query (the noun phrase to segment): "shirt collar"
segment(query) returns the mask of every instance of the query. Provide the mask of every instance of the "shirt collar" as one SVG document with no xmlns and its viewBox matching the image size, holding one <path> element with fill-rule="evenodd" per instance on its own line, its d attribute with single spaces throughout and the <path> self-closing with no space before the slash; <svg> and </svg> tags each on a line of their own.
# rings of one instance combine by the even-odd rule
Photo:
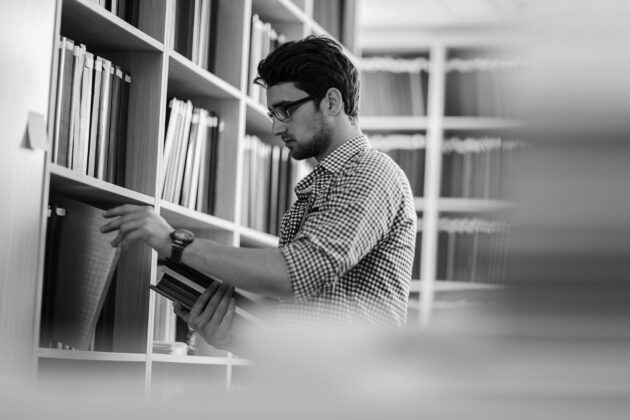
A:
<svg viewBox="0 0 630 420">
<path fill-rule="evenodd" d="M 317 165 L 333 173 L 342 168 L 350 158 L 351 158 L 356 154 L 365 150 L 370 147 L 369 141 L 365 135 L 359 135 L 346 141 L 338 147 Z"/>
<path fill-rule="evenodd" d="M 337 148 L 316 166 L 314 170 L 296 184 L 295 191 L 298 197 L 310 194 L 312 187 L 317 176 L 324 170 L 333 173 L 342 168 L 348 160 L 358 153 L 363 151 L 371 147 L 366 135 L 361 134 L 346 141 Z"/>
</svg>

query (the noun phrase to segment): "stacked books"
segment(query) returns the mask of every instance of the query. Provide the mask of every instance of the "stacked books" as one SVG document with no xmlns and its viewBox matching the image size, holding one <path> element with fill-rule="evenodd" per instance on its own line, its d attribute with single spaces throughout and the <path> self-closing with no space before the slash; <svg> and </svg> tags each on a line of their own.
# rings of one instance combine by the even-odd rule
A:
<svg viewBox="0 0 630 420">
<path fill-rule="evenodd" d="M 194 63 L 210 71 L 214 71 L 217 40 L 217 21 L 219 0 L 181 0 L 172 2 L 174 8 L 175 22 L 175 28 L 173 35 L 172 43 L 174 50 L 188 58 Z"/>
<path fill-rule="evenodd" d="M 279 33 L 268 23 L 263 22 L 256 13 L 252 16 L 250 40 L 249 65 L 248 95 L 256 101 L 266 106 L 266 90 L 260 86 L 252 83 L 257 75 L 257 67 L 261 59 L 265 58 L 270 52 L 274 50 L 280 45 L 286 41 L 285 36 Z"/>
<path fill-rule="evenodd" d="M 305 161 L 296 161 L 290 158 L 289 149 L 281 146 L 264 143 L 260 138 L 252 135 L 245 135 L 244 143 L 243 182 L 241 223 L 251 228 L 275 235 L 279 234 L 280 223 L 284 214 L 295 200 L 294 188 L 296 184 L 308 171 Z"/>
<path fill-rule="evenodd" d="M 212 111 L 194 107 L 190 101 L 183 101 L 173 98 L 169 104 L 170 114 L 168 118 L 168 126 L 164 145 L 162 183 L 162 199 L 178 204 L 194 210 L 209 213 L 214 212 L 219 133 L 221 129 L 221 124 L 217 115 Z"/>
<path fill-rule="evenodd" d="M 131 81 L 131 76 L 109 60 L 95 56 L 86 50 L 86 46 L 62 36 L 59 42 L 59 60 L 53 140 L 52 161 L 57 164 L 87 175 L 124 186 L 129 90 Z"/>
<path fill-rule="evenodd" d="M 161 267 L 162 276 L 156 285 L 150 285 L 150 288 L 165 297 L 184 306 L 186 309 L 191 309 L 195 302 L 204 291 L 211 285 L 217 282 L 221 283 L 222 281 L 216 278 L 200 272 L 184 264 L 175 263 L 167 259 Z M 234 294 L 236 305 L 236 314 L 237 318 L 235 322 L 247 321 L 247 324 L 264 325 L 263 316 L 262 305 L 255 295 L 241 290 L 236 290 Z"/>
</svg>

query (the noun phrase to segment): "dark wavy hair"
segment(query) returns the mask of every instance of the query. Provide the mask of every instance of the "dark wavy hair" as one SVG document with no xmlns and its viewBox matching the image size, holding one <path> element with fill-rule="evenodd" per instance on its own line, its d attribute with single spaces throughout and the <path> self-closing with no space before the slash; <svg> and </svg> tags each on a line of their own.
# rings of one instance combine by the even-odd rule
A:
<svg viewBox="0 0 630 420">
<path fill-rule="evenodd" d="M 257 69 L 258 75 L 253 82 L 266 88 L 285 82 L 293 82 L 297 88 L 306 92 L 315 98 L 317 107 L 329 88 L 336 88 L 341 92 L 344 105 L 344 110 L 352 123 L 357 122 L 359 111 L 359 99 L 360 81 L 358 72 L 354 65 L 344 53 L 340 44 L 326 36 L 309 36 L 301 40 L 284 43 L 259 62 Z"/>
</svg>

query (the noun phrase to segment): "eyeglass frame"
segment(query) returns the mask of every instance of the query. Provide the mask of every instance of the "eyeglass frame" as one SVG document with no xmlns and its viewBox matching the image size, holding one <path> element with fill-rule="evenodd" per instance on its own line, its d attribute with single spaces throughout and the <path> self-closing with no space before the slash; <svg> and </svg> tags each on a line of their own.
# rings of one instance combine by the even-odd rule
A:
<svg viewBox="0 0 630 420">
<path fill-rule="evenodd" d="M 290 102 L 284 105 L 280 105 L 272 108 L 268 110 L 267 114 L 270 119 L 276 118 L 278 121 L 285 122 L 291 119 L 291 114 L 289 111 L 289 109 L 295 108 L 311 100 L 315 100 L 317 98 L 309 95 L 309 96 L 300 99 L 296 101 Z M 280 118 L 276 112 L 279 111 L 286 113 L 286 118 Z"/>
</svg>

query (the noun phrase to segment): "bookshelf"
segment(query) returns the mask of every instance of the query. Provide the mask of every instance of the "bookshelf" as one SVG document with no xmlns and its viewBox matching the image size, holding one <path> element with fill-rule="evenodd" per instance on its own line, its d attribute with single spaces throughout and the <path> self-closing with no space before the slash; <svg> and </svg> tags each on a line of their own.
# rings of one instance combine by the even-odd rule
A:
<svg viewBox="0 0 630 420">
<path fill-rule="evenodd" d="M 364 95 L 360 124 L 375 145 L 397 161 L 410 178 L 419 220 L 409 314 L 410 325 L 427 327 L 441 310 L 454 308 L 453 299 L 461 298 L 462 293 L 479 294 L 496 289 L 502 272 L 506 230 L 500 222 L 514 206 L 509 193 L 509 163 L 516 155 L 521 143 L 511 138 L 521 125 L 511 115 L 509 91 L 514 75 L 522 64 L 513 57 L 507 41 L 476 40 L 475 34 L 461 30 L 459 36 L 436 33 L 418 42 L 417 48 L 398 51 L 391 46 L 383 50 L 363 51 L 362 67 L 363 89 L 372 94 Z M 479 252 L 500 254 L 490 257 L 466 259 L 466 252 L 475 256 Z M 409 98 L 410 88 L 423 97 L 414 101 Z M 382 101 L 377 107 L 369 104 L 370 100 Z M 398 99 L 407 105 L 401 108 L 395 103 Z"/>
<path fill-rule="evenodd" d="M 241 386 L 232 381 L 233 368 L 242 369 L 251 362 L 206 346 L 197 346 L 198 354 L 178 356 L 153 352 L 153 343 L 158 307 L 157 296 L 148 289 L 160 276 L 155 253 L 142 244 L 134 244 L 120 256 L 111 290 L 104 303 L 108 310 L 108 340 L 96 351 L 83 351 L 52 347 L 39 341 L 41 306 L 47 296 L 42 296 L 48 201 L 64 196 L 103 209 L 126 203 L 152 206 L 171 224 L 193 230 L 198 237 L 211 238 L 227 245 L 254 247 L 276 247 L 277 236 L 242 225 L 243 159 L 245 135 L 254 135 L 267 144 L 275 144 L 265 106 L 248 95 L 250 33 L 252 16 L 257 15 L 289 40 L 328 32 L 313 17 L 312 1 L 266 0 L 217 0 L 216 44 L 213 69 L 209 71 L 174 49 L 176 12 L 180 0 L 139 0 L 138 24 L 134 26 L 92 0 L 60 0 L 43 6 L 30 0 L 12 6 L 2 15 L 23 18 L 8 27 L 12 38 L 28 29 L 31 45 L 14 46 L 36 52 L 28 68 L 38 68 L 38 81 L 28 81 L 40 98 L 15 109 L 27 116 L 26 109 L 38 111 L 48 126 L 50 152 L 52 148 L 59 82 L 59 39 L 63 36 L 85 46 L 87 51 L 118 66 L 130 75 L 124 166 L 125 178 L 119 185 L 52 161 L 45 150 L 33 151 L 33 156 L 20 159 L 19 185 L 10 186 L 9 198 L 25 194 L 19 188 L 33 189 L 28 200 L 10 200 L 19 204 L 6 226 L 14 237 L 24 234 L 23 226 L 27 218 L 31 224 L 28 240 L 17 250 L 3 249 L 3 270 L 8 267 L 2 279 L 2 337 L 17 342 L 15 354 L 6 354 L 2 363 L 13 364 L 16 372 L 31 379 L 38 378 L 44 389 L 54 389 L 64 382 L 64 392 L 79 391 L 83 383 L 89 383 L 95 392 L 105 391 L 121 377 L 132 393 L 171 396 L 187 392 L 227 391 Z M 211 213 L 202 213 L 162 199 L 161 175 L 166 165 L 162 151 L 168 126 L 169 100 L 175 97 L 218 114 L 222 123 L 217 150 L 216 205 Z M 12 60 L 10 74 L 20 75 L 25 72 L 17 60 Z M 19 320 L 23 333 L 5 326 L 5 320 Z M 17 124 L 10 124 L 12 138 L 22 138 Z M 16 292 L 22 299 L 13 303 L 4 296 Z M 7 278 L 30 279 L 19 285 L 9 282 Z M 7 263 L 21 253 L 22 257 L 19 264 Z M 16 144 L 12 157 L 20 153 Z"/>
</svg>

